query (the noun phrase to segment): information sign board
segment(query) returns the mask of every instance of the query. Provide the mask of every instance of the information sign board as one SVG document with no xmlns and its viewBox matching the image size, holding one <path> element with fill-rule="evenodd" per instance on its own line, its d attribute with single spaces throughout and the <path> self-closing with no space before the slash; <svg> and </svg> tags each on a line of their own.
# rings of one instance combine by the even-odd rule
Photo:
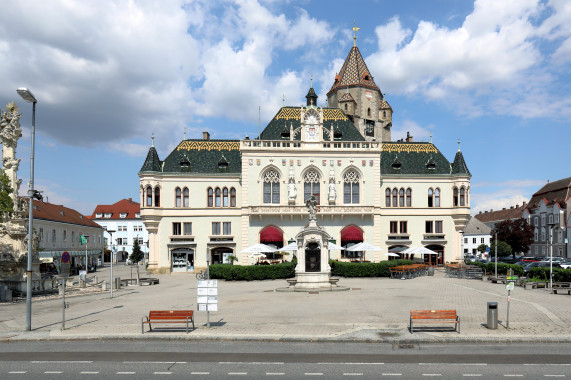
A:
<svg viewBox="0 0 571 380">
<path fill-rule="evenodd" d="M 514 290 L 515 284 L 514 282 L 507 282 L 506 287 L 507 290 L 509 291 Z"/>
<path fill-rule="evenodd" d="M 197 301 L 198 311 L 218 311 L 218 295 L 217 280 L 201 280 L 197 282 Z"/>
</svg>

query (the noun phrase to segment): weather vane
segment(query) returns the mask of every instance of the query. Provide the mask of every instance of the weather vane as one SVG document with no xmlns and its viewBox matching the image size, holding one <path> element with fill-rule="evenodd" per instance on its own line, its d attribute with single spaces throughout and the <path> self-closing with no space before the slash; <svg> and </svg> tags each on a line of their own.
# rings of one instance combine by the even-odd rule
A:
<svg viewBox="0 0 571 380">
<path fill-rule="evenodd" d="M 361 28 L 357 27 L 356 28 L 355 20 L 354 18 L 354 27 L 352 29 L 354 33 L 353 40 L 354 38 L 354 46 L 356 46 L 356 32 Z"/>
</svg>

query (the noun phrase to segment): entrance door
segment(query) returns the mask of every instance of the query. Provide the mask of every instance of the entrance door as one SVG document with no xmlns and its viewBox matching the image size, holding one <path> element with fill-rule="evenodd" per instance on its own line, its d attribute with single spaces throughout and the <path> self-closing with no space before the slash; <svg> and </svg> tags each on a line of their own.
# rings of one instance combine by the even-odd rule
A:
<svg viewBox="0 0 571 380">
<path fill-rule="evenodd" d="M 172 252 L 172 272 L 187 272 L 193 270 L 194 266 L 194 256 L 192 250 L 182 249 L 177 249 Z"/>
<path fill-rule="evenodd" d="M 437 255 L 430 255 L 430 259 L 433 266 L 434 265 L 443 266 L 444 262 L 444 247 L 441 245 L 430 245 L 425 248 L 427 248 L 437 253 Z"/>
<path fill-rule="evenodd" d="M 306 247 L 305 253 L 306 263 L 306 272 L 321 272 L 321 250 L 319 244 L 315 243 L 309 243 Z"/>
</svg>

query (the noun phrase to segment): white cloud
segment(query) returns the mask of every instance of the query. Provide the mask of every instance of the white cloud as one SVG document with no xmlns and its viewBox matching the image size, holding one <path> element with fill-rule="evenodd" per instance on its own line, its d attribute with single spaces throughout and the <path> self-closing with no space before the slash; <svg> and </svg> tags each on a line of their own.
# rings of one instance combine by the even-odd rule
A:
<svg viewBox="0 0 571 380">
<path fill-rule="evenodd" d="M 413 137 L 413 141 L 429 141 L 429 139 L 433 126 L 423 127 L 411 120 L 405 120 L 397 127 L 393 127 L 391 133 L 391 139 L 394 141 L 401 139 L 405 139 L 408 132 Z"/>
<path fill-rule="evenodd" d="M 523 202 L 528 202 L 532 195 L 548 182 L 544 180 L 526 179 L 519 180 L 509 180 L 501 182 L 475 182 L 471 184 L 471 212 L 473 215 L 481 212 L 493 210 L 496 211 L 506 208 L 514 207 L 523 204 Z"/>
</svg>

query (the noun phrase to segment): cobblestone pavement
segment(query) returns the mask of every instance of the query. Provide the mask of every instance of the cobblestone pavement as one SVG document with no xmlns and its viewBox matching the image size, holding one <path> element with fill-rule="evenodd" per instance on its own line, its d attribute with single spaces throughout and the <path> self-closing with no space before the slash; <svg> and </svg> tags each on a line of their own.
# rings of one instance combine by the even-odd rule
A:
<svg viewBox="0 0 571 380">
<path fill-rule="evenodd" d="M 159 325 L 150 332 L 141 333 L 141 319 L 149 310 L 176 309 L 196 309 L 196 277 L 192 274 L 155 275 L 160 279 L 160 285 L 144 286 L 129 286 L 115 291 L 112 300 L 107 291 L 66 298 L 70 306 L 66 311 L 66 329 L 61 331 L 62 311 L 62 298 L 57 296 L 33 300 L 32 332 L 24 332 L 25 318 L 25 302 L 0 304 L 0 339 L 9 340 L 34 339 L 204 339 L 366 341 L 400 342 L 409 341 L 503 341 L 571 342 L 571 297 L 566 294 L 551 294 L 545 289 L 525 290 L 517 286 L 511 296 L 509 330 L 506 321 L 507 292 L 505 285 L 470 279 L 449 278 L 438 269 L 433 277 L 421 277 L 408 280 L 382 278 L 368 279 L 341 279 L 339 285 L 351 289 L 343 292 L 295 293 L 274 291 L 287 286 L 285 279 L 254 282 L 231 282 L 219 281 L 219 311 L 210 313 L 210 328 L 206 327 L 207 313 L 195 312 L 196 329 L 188 334 L 178 325 Z M 408 330 L 410 309 L 456 309 L 461 319 L 461 333 L 446 331 L 424 331 L 411 334 Z M 489 301 L 499 302 L 499 326 L 497 330 L 486 329 L 487 305 Z M 119 266 L 114 269 L 115 274 L 123 278 L 130 278 L 131 267 Z M 97 273 L 99 279 L 109 277 L 108 267 Z"/>
</svg>

